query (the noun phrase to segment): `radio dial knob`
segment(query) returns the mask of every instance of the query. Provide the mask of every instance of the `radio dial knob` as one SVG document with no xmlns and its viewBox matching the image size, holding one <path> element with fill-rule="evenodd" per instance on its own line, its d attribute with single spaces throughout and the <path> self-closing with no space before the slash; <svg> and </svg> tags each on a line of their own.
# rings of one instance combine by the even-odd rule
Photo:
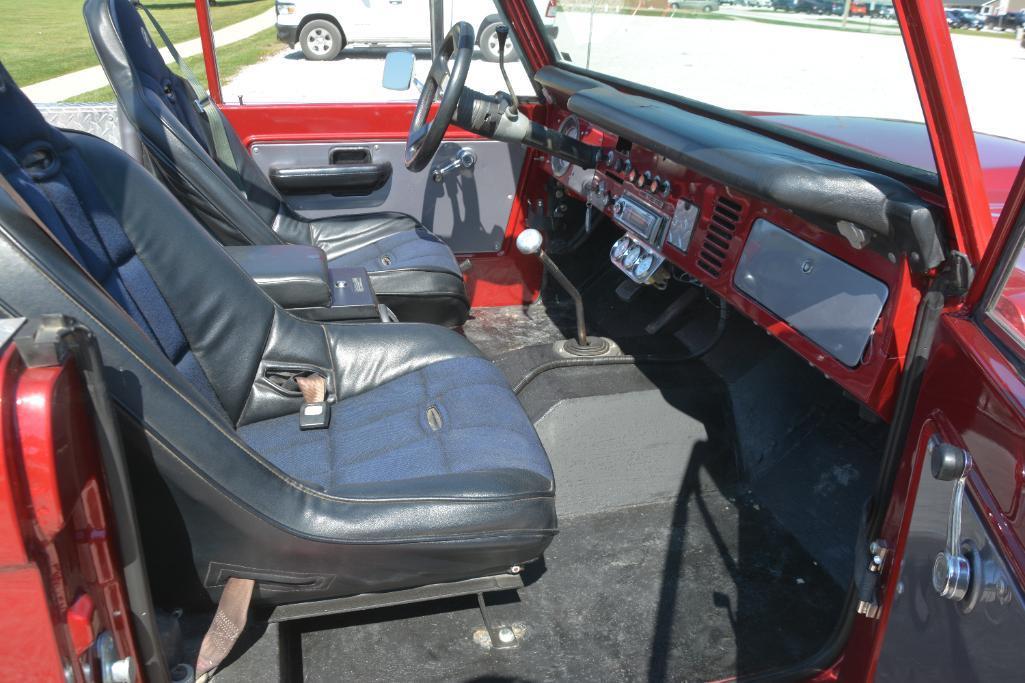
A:
<svg viewBox="0 0 1025 683">
<path fill-rule="evenodd" d="M 667 179 L 662 181 L 661 186 L 661 194 L 666 197 L 670 196 L 671 190 L 671 182 Z"/>
<path fill-rule="evenodd" d="M 648 185 L 648 191 L 654 194 L 658 191 L 661 186 L 663 181 L 660 176 L 655 176 Z"/>
<path fill-rule="evenodd" d="M 621 215 L 624 211 L 624 205 L 621 200 L 614 203 L 613 210 L 616 215 Z"/>
</svg>

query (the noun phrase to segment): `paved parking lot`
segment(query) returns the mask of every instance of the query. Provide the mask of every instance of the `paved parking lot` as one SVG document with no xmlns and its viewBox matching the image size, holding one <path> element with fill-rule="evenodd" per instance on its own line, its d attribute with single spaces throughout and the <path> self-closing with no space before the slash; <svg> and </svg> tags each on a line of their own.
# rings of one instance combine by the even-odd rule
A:
<svg viewBox="0 0 1025 683">
<path fill-rule="evenodd" d="M 732 20 L 610 15 L 561 12 L 559 48 L 577 63 L 711 103 L 740 110 L 861 116 L 921 120 L 922 114 L 901 39 L 897 35 L 826 30 L 812 26 L 777 25 L 744 19 L 744 10 L 729 9 Z M 307 62 L 300 53 L 286 48 L 268 60 L 245 69 L 224 89 L 229 100 L 241 95 L 246 102 L 342 102 L 416 99 L 415 86 L 403 94 L 383 89 L 380 84 L 386 48 L 349 47 L 333 62 Z M 955 34 L 953 38 L 975 130 L 1025 140 L 1025 51 L 1015 40 Z M 467 84 L 485 93 L 505 88 L 496 65 L 474 59 Z M 429 50 L 419 49 L 415 72 L 422 78 L 429 67 Z M 531 92 L 524 71 L 517 67 L 512 74 L 517 91 Z M 749 16 L 789 20 L 789 15 L 760 12 Z M 851 19 L 851 25 L 860 26 L 864 19 Z"/>
</svg>

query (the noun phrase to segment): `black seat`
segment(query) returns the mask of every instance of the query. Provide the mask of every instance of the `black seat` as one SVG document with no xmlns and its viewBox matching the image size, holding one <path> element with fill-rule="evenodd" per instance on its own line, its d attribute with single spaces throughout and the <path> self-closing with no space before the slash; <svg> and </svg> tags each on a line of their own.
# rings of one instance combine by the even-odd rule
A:
<svg viewBox="0 0 1025 683">
<path fill-rule="evenodd" d="M 311 244 L 325 250 L 330 265 L 365 267 L 380 301 L 390 306 L 400 319 L 456 326 L 465 322 L 470 308 L 461 272 L 451 250 L 413 217 L 389 211 L 310 220 L 291 209 L 247 152 L 228 122 L 223 121 L 235 169 L 218 163 L 209 122 L 196 104 L 197 95 L 187 80 L 173 73 L 165 64 L 131 0 L 85 0 L 84 15 L 96 53 L 127 118 L 139 132 L 146 161 L 172 191 L 223 245 L 295 243 Z"/>
<path fill-rule="evenodd" d="M 0 306 L 6 316 L 70 315 L 94 331 L 102 348 L 108 385 L 122 419 L 148 559 L 158 587 L 201 587 L 214 596 L 232 575 L 257 579 L 256 601 L 286 603 L 424 585 L 498 573 L 540 556 L 555 532 L 554 484 L 550 465 L 532 425 L 498 370 L 459 334 L 438 326 L 412 323 L 326 324 L 296 318 L 266 296 L 158 180 L 116 148 L 87 134 L 57 131 L 45 123 L 0 65 L 0 173 L 56 237 L 48 237 L 5 191 L 0 191 Z M 333 413 L 329 429 L 299 430 L 300 393 L 277 379 L 309 373 L 325 376 Z"/>
</svg>

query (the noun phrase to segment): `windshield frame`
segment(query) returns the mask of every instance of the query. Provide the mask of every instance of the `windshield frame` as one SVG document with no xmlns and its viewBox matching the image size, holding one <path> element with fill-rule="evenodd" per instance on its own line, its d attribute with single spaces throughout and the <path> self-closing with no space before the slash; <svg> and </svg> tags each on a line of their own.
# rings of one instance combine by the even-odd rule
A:
<svg viewBox="0 0 1025 683">
<path fill-rule="evenodd" d="M 540 27 L 540 18 L 531 1 L 525 3 L 549 58 L 549 65 L 602 82 L 626 93 L 645 97 L 681 108 L 688 111 L 748 129 L 830 159 L 847 163 L 890 176 L 924 192 L 944 194 L 939 173 L 901 163 L 879 156 L 790 127 L 765 120 L 761 117 L 717 106 L 710 103 L 669 92 L 562 60 L 554 39 Z M 927 118 L 923 124 L 932 145 L 933 133 Z M 907 36 L 903 23 L 899 21 L 902 41 L 907 49 Z M 517 0 L 497 0 L 501 6 Z"/>
</svg>

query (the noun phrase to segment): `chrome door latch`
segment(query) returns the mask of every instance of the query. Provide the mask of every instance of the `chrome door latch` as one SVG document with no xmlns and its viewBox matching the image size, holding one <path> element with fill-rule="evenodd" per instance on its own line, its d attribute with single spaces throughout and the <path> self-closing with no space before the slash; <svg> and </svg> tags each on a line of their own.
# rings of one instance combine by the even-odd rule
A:
<svg viewBox="0 0 1025 683">
<path fill-rule="evenodd" d="M 455 158 L 445 165 L 432 171 L 432 180 L 437 183 L 442 183 L 447 175 L 457 171 L 470 170 L 475 166 L 477 159 L 475 152 L 467 146 L 460 149 Z"/>
<path fill-rule="evenodd" d="M 954 481 L 947 526 L 946 543 L 944 551 L 938 554 L 934 562 L 932 577 L 933 586 L 939 596 L 957 602 L 963 600 L 968 593 L 971 583 L 971 563 L 962 551 L 961 540 L 962 512 L 966 475 L 971 465 L 970 455 L 963 449 L 941 441 L 935 436 L 930 440 L 927 450 L 933 477 L 940 481 Z"/>
</svg>

